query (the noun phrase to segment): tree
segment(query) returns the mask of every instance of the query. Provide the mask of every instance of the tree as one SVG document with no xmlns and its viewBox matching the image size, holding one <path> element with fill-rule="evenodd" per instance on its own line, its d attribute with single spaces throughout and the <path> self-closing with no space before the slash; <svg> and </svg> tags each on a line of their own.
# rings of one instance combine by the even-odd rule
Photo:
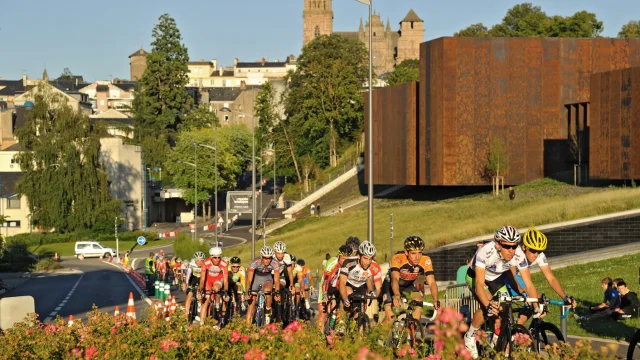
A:
<svg viewBox="0 0 640 360">
<path fill-rule="evenodd" d="M 389 86 L 413 82 L 418 82 L 420 79 L 420 61 L 416 59 L 406 59 L 396 66 L 394 70 L 386 79 Z"/>
<path fill-rule="evenodd" d="M 476 23 L 478 24 L 473 24 L 466 28 L 456 33 L 454 33 L 454 36 L 459 37 L 485 37 L 489 36 L 489 32 L 488 28 L 481 23 Z"/>
<path fill-rule="evenodd" d="M 210 111 L 207 105 L 203 104 L 195 108 L 184 116 L 183 121 L 179 125 L 179 130 L 184 131 L 189 131 L 194 129 L 203 128 L 207 128 L 216 127 L 220 126 L 219 120 L 217 116 L 214 112 Z"/>
<path fill-rule="evenodd" d="M 309 192 L 310 188 L 310 178 L 316 171 L 316 166 L 313 160 L 309 154 L 306 154 L 302 159 L 302 168 L 304 179 L 304 190 L 305 192 Z"/>
<path fill-rule="evenodd" d="M 103 129 L 91 127 L 88 117 L 72 108 L 64 95 L 50 91 L 46 86 L 41 84 L 34 91 L 34 108 L 30 112 L 24 125 L 15 132 L 21 147 L 16 159 L 21 167 L 23 174 L 16 186 L 18 194 L 27 197 L 33 223 L 62 233 L 77 230 L 90 229 L 100 222 L 113 221 L 114 217 L 120 214 L 121 202 L 110 198 L 105 168 L 100 162 L 100 135 Z"/>
<path fill-rule="evenodd" d="M 530 3 L 522 3 L 515 6 L 508 10 L 501 24 L 495 25 L 490 31 L 490 36 L 515 37 L 539 37 L 546 36 L 548 25 L 548 18 L 545 12 L 542 11 L 540 6 L 534 6 Z"/>
<path fill-rule="evenodd" d="M 64 68 L 64 69 L 62 73 L 58 78 L 58 80 L 74 80 L 74 76 L 72 72 L 71 72 L 69 68 Z"/>
<path fill-rule="evenodd" d="M 627 24 L 623 25 L 618 35 L 619 38 L 640 38 L 640 21 L 634 20 L 636 21 L 629 21 Z"/>
<path fill-rule="evenodd" d="M 497 177 L 507 171 L 508 156 L 505 150 L 504 145 L 502 141 L 498 139 L 494 139 L 491 143 L 486 166 L 490 174 Z"/>
<path fill-rule="evenodd" d="M 320 166 L 327 164 L 334 167 L 337 163 L 337 153 L 340 140 L 352 141 L 362 129 L 363 121 L 363 97 L 361 91 L 363 83 L 367 79 L 368 73 L 366 62 L 367 52 L 361 41 L 344 38 L 340 35 L 332 34 L 318 37 L 305 46 L 299 59 L 296 71 L 287 78 L 288 84 L 285 99 L 285 113 L 292 125 L 303 131 L 303 136 L 297 139 L 296 149 L 303 154 L 310 153 L 316 163 Z"/>
<path fill-rule="evenodd" d="M 589 38 L 594 38 L 600 36 L 604 28 L 602 21 L 598 21 L 595 14 L 584 11 L 580 11 L 569 17 L 555 16 L 550 19 L 550 28 L 547 36 L 554 37 Z"/>
<path fill-rule="evenodd" d="M 211 213 L 205 211 L 205 203 L 211 205 L 210 198 L 216 187 L 216 174 L 215 161 L 216 151 L 204 147 L 192 145 L 195 142 L 217 147 L 217 187 L 219 191 L 226 190 L 231 190 L 235 188 L 237 175 L 241 170 L 241 163 L 235 151 L 229 132 L 211 128 L 201 128 L 182 132 L 177 137 L 176 145 L 172 150 L 166 163 L 167 170 L 173 177 L 174 184 L 179 188 L 184 190 L 183 199 L 190 204 L 195 204 L 195 197 L 196 168 L 179 161 L 185 161 L 197 165 L 197 194 L 198 204 L 202 203 L 202 214 Z"/>
<path fill-rule="evenodd" d="M 133 103 L 133 119 L 135 130 L 135 138 L 143 149 L 145 163 L 154 167 L 162 167 L 169 151 L 169 142 L 176 132 L 193 102 L 185 87 L 188 82 L 188 56 L 187 49 L 181 42 L 182 38 L 174 20 L 167 13 L 159 17 L 159 22 L 152 31 L 153 39 L 151 53 L 147 55 L 147 67 L 139 83 Z"/>
</svg>

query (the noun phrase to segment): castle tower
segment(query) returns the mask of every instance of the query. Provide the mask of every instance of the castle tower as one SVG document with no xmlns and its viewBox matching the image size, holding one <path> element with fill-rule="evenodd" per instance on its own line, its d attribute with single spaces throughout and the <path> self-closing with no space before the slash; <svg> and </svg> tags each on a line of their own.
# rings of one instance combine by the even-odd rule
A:
<svg viewBox="0 0 640 360">
<path fill-rule="evenodd" d="M 385 26 L 381 19 L 380 14 L 374 12 L 372 16 L 371 23 L 367 22 L 364 27 L 363 31 L 358 32 L 360 40 L 364 43 L 365 46 L 368 50 L 369 44 L 369 27 L 372 26 L 372 42 L 373 64 L 373 69 L 376 75 L 379 76 L 388 72 L 393 71 L 393 57 L 391 33 L 385 30 Z"/>
<path fill-rule="evenodd" d="M 304 0 L 303 23 L 303 46 L 307 45 L 312 40 L 321 35 L 330 35 L 333 31 L 333 21 L 332 0 Z"/>
<path fill-rule="evenodd" d="M 129 56 L 130 62 L 130 80 L 134 81 L 138 81 L 141 79 L 143 74 L 146 69 L 147 65 L 146 60 L 147 52 L 141 48 Z"/>
<path fill-rule="evenodd" d="M 410 59 L 419 59 L 419 51 L 420 45 L 424 40 L 424 33 L 423 20 L 419 18 L 412 8 L 400 23 L 400 37 L 398 38 L 397 47 L 396 64 L 400 64 L 403 60 Z"/>
</svg>

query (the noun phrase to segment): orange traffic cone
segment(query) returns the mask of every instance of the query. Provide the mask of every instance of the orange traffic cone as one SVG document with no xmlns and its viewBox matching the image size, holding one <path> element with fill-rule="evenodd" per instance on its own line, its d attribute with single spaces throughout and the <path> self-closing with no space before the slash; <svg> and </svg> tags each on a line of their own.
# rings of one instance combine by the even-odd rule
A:
<svg viewBox="0 0 640 360">
<path fill-rule="evenodd" d="M 157 317 L 160 318 L 163 316 L 163 305 L 161 301 L 159 300 L 158 300 L 155 307 Z"/>
<path fill-rule="evenodd" d="M 168 298 L 165 300 L 163 312 L 165 317 L 166 318 L 168 319 L 169 318 L 170 310 L 170 302 Z"/>
<path fill-rule="evenodd" d="M 54 255 L 53 259 L 54 261 L 58 261 L 60 260 L 59 256 L 57 252 L 55 252 Z"/>
<path fill-rule="evenodd" d="M 175 314 L 177 305 L 176 302 L 175 296 L 172 296 L 171 301 L 170 309 L 170 313 L 171 315 Z"/>
<path fill-rule="evenodd" d="M 100 261 L 103 261 L 103 257 L 102 254 L 99 258 Z"/>
<path fill-rule="evenodd" d="M 84 260 L 84 254 L 80 254 L 79 256 L 79 260 L 82 260 L 80 261 Z"/>
<path fill-rule="evenodd" d="M 119 307 L 117 305 L 115 306 L 114 317 L 120 315 Z"/>
<path fill-rule="evenodd" d="M 74 323 L 74 319 L 73 315 L 69 315 L 69 317 L 68 326 L 71 327 Z"/>
<path fill-rule="evenodd" d="M 134 293 L 130 292 L 128 303 L 126 311 L 126 316 L 132 319 L 133 319 L 134 323 L 136 320 L 136 315 L 134 301 L 133 294 Z"/>
</svg>

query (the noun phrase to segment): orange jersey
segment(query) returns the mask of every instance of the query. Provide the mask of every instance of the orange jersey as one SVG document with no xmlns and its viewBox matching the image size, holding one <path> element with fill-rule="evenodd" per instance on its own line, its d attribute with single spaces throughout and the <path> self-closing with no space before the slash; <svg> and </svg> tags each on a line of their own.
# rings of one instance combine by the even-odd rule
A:
<svg viewBox="0 0 640 360">
<path fill-rule="evenodd" d="M 417 264 L 411 264 L 404 253 L 394 255 L 391 262 L 390 269 L 391 272 L 397 271 L 400 275 L 400 286 L 404 287 L 412 285 L 416 278 L 420 275 L 424 275 L 426 276 L 434 274 L 432 263 L 430 257 L 423 255 Z"/>
</svg>

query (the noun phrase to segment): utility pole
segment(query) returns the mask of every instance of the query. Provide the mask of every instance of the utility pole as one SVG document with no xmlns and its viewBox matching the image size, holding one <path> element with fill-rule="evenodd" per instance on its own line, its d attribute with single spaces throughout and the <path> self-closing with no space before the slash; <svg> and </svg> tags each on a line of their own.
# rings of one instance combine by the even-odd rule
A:
<svg viewBox="0 0 640 360">
<path fill-rule="evenodd" d="M 116 215 L 115 220 L 115 232 L 116 248 L 117 258 L 120 259 L 119 254 L 119 247 L 118 230 L 118 218 Z"/>
</svg>

